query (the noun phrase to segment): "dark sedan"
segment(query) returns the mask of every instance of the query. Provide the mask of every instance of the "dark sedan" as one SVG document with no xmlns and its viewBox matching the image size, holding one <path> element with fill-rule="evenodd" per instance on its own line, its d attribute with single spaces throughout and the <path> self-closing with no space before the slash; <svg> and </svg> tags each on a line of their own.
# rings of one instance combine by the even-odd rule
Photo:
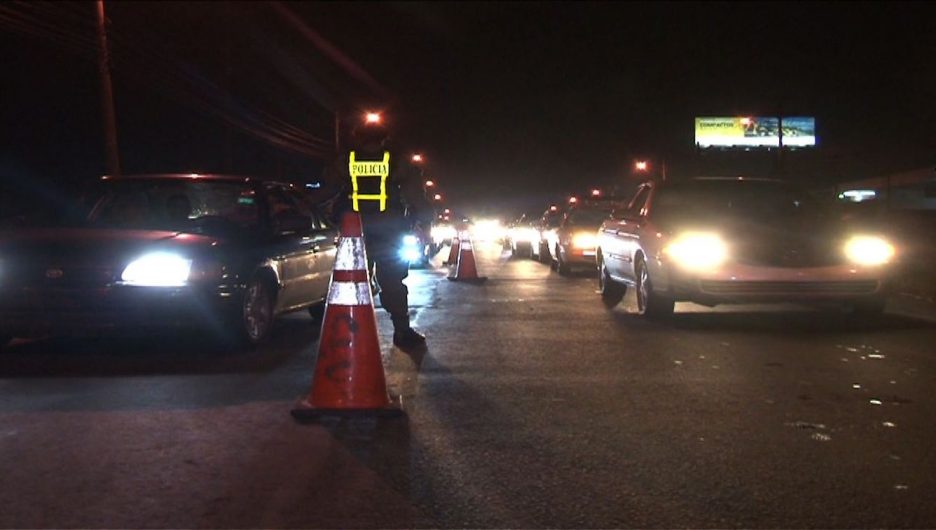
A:
<svg viewBox="0 0 936 530">
<path fill-rule="evenodd" d="M 146 332 L 178 328 L 196 328 L 255 345 L 269 337 L 275 317 L 286 312 L 308 309 L 314 314 L 321 312 L 335 258 L 337 235 L 300 189 L 291 185 L 249 178 L 196 175 L 161 175 L 112 178 L 107 176 L 87 191 L 79 217 L 0 230 L 0 346 L 14 337 L 96 335 L 106 332 Z"/>
</svg>

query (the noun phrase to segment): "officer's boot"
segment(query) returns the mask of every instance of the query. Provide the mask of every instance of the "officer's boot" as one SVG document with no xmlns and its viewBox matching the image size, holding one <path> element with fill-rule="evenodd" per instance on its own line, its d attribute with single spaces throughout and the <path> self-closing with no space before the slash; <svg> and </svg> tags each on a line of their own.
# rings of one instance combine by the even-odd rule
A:
<svg viewBox="0 0 936 530">
<path fill-rule="evenodd" d="M 408 318 L 393 318 L 394 327 L 393 344 L 405 352 L 410 353 L 415 350 L 420 350 L 426 348 L 426 338 L 412 328 L 409 324 Z"/>
</svg>

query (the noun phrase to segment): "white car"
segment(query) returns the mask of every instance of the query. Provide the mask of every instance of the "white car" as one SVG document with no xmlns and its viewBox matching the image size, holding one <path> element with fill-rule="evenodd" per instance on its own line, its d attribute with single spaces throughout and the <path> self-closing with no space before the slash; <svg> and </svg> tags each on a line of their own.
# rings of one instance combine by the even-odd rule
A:
<svg viewBox="0 0 936 530">
<path fill-rule="evenodd" d="M 783 302 L 846 305 L 862 313 L 883 312 L 896 249 L 885 237 L 872 231 L 851 229 L 800 189 L 782 180 L 739 178 L 698 178 L 680 182 L 644 183 L 626 209 L 614 213 L 599 229 L 597 256 L 600 294 L 607 305 L 617 305 L 630 285 L 636 288 L 639 314 L 663 317 L 673 312 L 675 301 L 690 301 L 704 305 Z"/>
</svg>

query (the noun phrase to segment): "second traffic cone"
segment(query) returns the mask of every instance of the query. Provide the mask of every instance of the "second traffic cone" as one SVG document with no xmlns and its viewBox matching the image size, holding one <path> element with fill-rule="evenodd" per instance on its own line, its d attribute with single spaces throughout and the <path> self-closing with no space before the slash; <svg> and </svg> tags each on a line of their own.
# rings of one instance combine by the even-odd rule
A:
<svg viewBox="0 0 936 530">
<path fill-rule="evenodd" d="M 360 215 L 351 211 L 343 217 L 335 264 L 328 295 L 320 336 L 318 354 L 310 394 L 292 410 L 292 415 L 298 420 L 313 420 L 325 416 L 400 416 L 403 412 L 391 403 L 387 390 L 378 337 L 376 319 L 369 279 Z"/>
<path fill-rule="evenodd" d="M 457 263 L 454 273 L 446 278 L 451 281 L 459 281 L 479 283 L 487 280 L 487 278 L 479 276 L 478 273 L 473 251 L 473 247 L 468 232 L 462 232 L 459 234 L 460 242 Z"/>
<path fill-rule="evenodd" d="M 453 265 L 457 263 L 458 256 L 459 252 L 459 235 L 456 233 L 455 237 L 452 238 L 452 241 L 449 255 L 447 259 L 444 263 L 444 265 Z"/>
</svg>

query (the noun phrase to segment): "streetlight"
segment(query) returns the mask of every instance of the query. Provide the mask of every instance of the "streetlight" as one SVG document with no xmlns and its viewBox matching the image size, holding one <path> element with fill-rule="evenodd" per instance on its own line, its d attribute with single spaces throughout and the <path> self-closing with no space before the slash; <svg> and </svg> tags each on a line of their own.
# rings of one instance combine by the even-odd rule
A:
<svg viewBox="0 0 936 530">
<path fill-rule="evenodd" d="M 435 201 L 441 201 L 442 199 L 442 195 L 437 193 L 437 194 L 434 195 L 433 198 Z"/>
<path fill-rule="evenodd" d="M 422 155 L 418 153 L 412 155 L 411 159 L 413 163 L 422 163 L 424 159 Z"/>
<path fill-rule="evenodd" d="M 568 202 L 570 203 L 568 204 L 575 204 L 578 202 L 578 198 L 573 196 L 572 198 L 571 196 Z"/>
<path fill-rule="evenodd" d="M 435 186 L 435 182 L 431 180 L 428 180 L 424 182 L 425 187 L 430 188 L 434 186 Z"/>
<path fill-rule="evenodd" d="M 591 190 L 591 194 L 593 197 L 597 197 L 601 195 L 601 190 L 597 189 L 593 189 Z"/>
<path fill-rule="evenodd" d="M 375 125 L 380 124 L 382 120 L 382 115 L 378 112 L 367 112 L 365 115 L 365 123 Z"/>
<path fill-rule="evenodd" d="M 641 172 L 646 172 L 649 168 L 649 163 L 645 160 L 637 160 L 639 161 L 635 161 L 634 167 L 636 171 Z"/>
</svg>

